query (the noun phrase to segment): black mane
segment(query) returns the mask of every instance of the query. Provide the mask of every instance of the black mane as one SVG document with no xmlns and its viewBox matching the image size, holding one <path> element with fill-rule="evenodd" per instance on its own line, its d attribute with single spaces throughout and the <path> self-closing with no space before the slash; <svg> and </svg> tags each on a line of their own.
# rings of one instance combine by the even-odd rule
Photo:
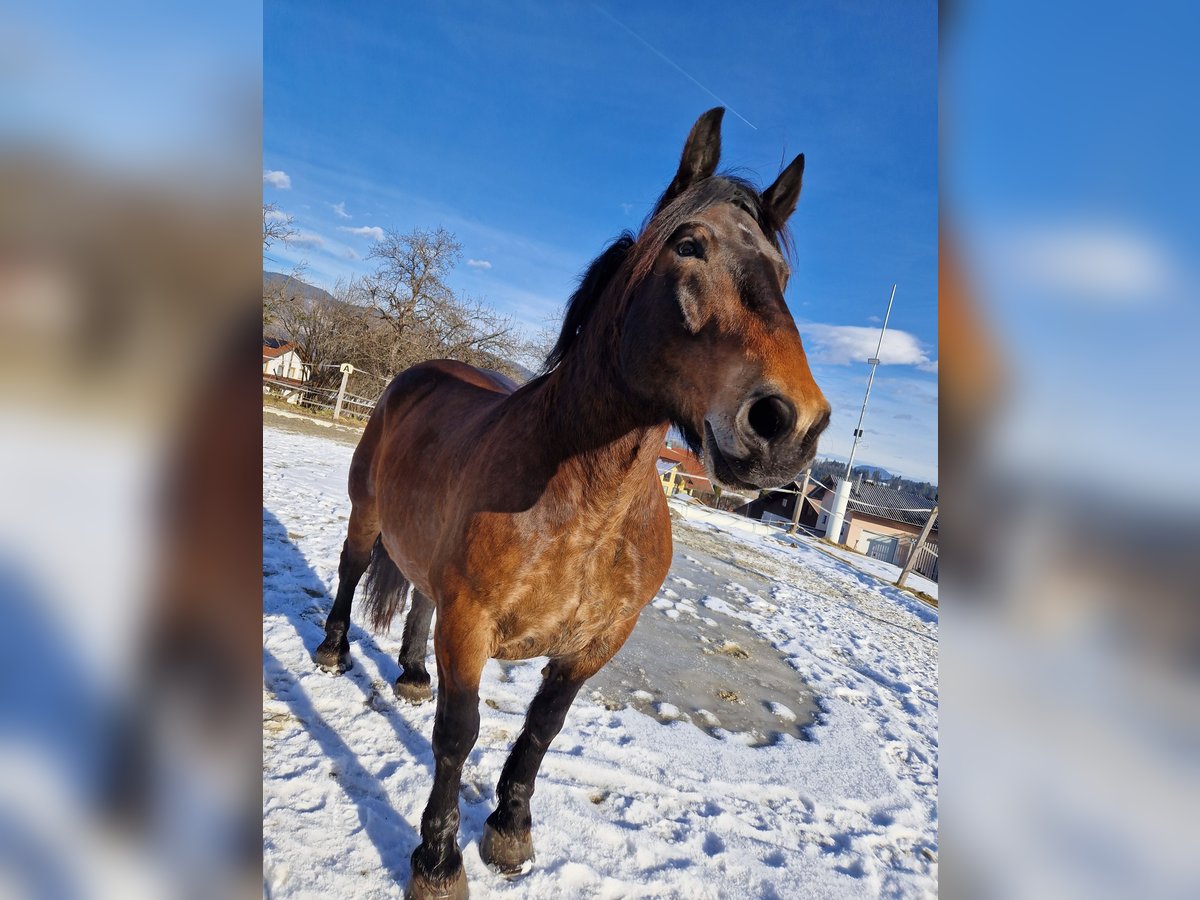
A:
<svg viewBox="0 0 1200 900">
<path fill-rule="evenodd" d="M 560 364 L 586 325 L 596 307 L 598 299 L 624 262 L 636 239 L 631 232 L 625 231 L 591 263 L 568 302 L 560 335 L 541 368 L 543 373 L 548 373 Z"/>
</svg>

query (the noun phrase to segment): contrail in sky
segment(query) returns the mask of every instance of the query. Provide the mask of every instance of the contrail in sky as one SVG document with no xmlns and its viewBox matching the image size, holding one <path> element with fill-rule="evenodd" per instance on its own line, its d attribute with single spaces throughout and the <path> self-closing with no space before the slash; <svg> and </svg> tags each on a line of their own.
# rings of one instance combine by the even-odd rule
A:
<svg viewBox="0 0 1200 900">
<path fill-rule="evenodd" d="M 754 130 L 758 130 L 756 126 L 735 110 L 725 101 L 709 89 L 667 56 L 607 11 L 593 3 L 590 5 L 668 64 L 727 109 Z"/>
</svg>

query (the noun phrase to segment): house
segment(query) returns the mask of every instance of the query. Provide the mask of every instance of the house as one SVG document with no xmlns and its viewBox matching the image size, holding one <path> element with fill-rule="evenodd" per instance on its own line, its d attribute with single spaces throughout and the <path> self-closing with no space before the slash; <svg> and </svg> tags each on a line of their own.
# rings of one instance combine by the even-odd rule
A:
<svg viewBox="0 0 1200 900">
<path fill-rule="evenodd" d="M 807 501 L 802 501 L 799 495 L 805 480 L 801 478 L 778 489 L 764 492 L 756 499 L 735 509 L 736 513 L 764 521 L 791 524 L 796 504 L 801 503 L 799 525 L 816 530 L 820 507 L 820 500 L 825 494 L 824 488 L 814 479 L 808 482 Z"/>
<path fill-rule="evenodd" d="M 308 381 L 310 367 L 303 361 L 296 346 L 291 342 L 281 338 L 265 337 L 263 341 L 263 374 L 266 375 L 298 382 Z"/>
<path fill-rule="evenodd" d="M 668 444 L 659 449 L 658 469 L 665 493 L 669 496 L 684 494 L 712 507 L 729 510 L 746 503 L 748 498 L 741 494 L 715 485 L 709 476 L 701 459 L 689 450 L 673 447 Z"/>
<path fill-rule="evenodd" d="M 270 337 L 263 337 L 263 393 L 272 392 L 281 394 L 286 402 L 295 404 L 300 402 L 303 387 L 310 374 L 310 366 L 303 361 L 295 345 L 283 339 Z"/>
<path fill-rule="evenodd" d="M 860 476 L 851 486 L 840 543 L 868 556 L 901 566 L 905 564 L 936 501 L 864 479 Z M 735 511 L 751 517 L 769 521 L 790 521 L 803 479 L 778 491 L 768 492 Z M 833 492 L 815 479 L 810 482 L 799 522 L 819 534 L 827 530 Z M 936 581 L 938 572 L 938 524 L 936 520 L 914 569 Z"/>
<path fill-rule="evenodd" d="M 669 497 L 679 493 L 692 495 L 713 493 L 712 484 L 699 457 L 687 450 L 679 449 L 664 445 L 659 451 L 658 470 L 666 493 Z"/>
<path fill-rule="evenodd" d="M 657 469 L 664 491 L 668 497 L 676 493 L 678 489 L 677 485 L 678 471 L 680 464 L 679 462 L 664 459 L 660 457 L 657 461 Z"/>
<path fill-rule="evenodd" d="M 917 494 L 865 480 L 860 476 L 851 487 L 840 543 L 871 557 L 901 566 L 906 563 L 924 525 L 937 502 Z M 935 522 L 926 540 L 926 548 L 913 568 L 936 581 L 938 572 L 938 522 Z M 817 529 L 826 528 L 833 492 L 824 492 Z"/>
</svg>

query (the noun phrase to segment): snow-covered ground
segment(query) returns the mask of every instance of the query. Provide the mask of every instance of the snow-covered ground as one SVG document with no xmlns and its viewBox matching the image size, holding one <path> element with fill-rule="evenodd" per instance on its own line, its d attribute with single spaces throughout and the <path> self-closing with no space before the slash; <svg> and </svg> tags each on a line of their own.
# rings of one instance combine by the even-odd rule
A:
<svg viewBox="0 0 1200 900">
<path fill-rule="evenodd" d="M 938 613 L 908 595 L 808 545 L 680 517 L 676 524 L 677 556 L 694 542 L 710 551 L 718 543 L 748 573 L 746 588 L 729 568 L 698 604 L 745 625 L 780 653 L 821 709 L 805 740 L 786 735 L 770 746 L 751 746 L 737 735 L 714 738 L 687 721 L 664 722 L 629 707 L 610 709 L 585 687 L 545 759 L 533 804 L 536 863 L 527 877 L 509 883 L 480 862 L 478 844 L 503 762 L 540 678 L 541 659 L 506 667 L 489 662 L 481 691 L 481 733 L 464 771 L 460 840 L 473 897 L 815 897 L 935 896 L 937 889 Z M 347 442 L 270 427 L 264 430 L 264 886 L 269 897 L 399 897 L 432 775 L 432 704 L 412 708 L 394 699 L 390 686 L 398 671 L 399 622 L 387 636 L 352 630 L 353 671 L 338 679 L 316 671 L 309 655 L 322 638 L 349 507 L 344 488 L 352 448 Z M 655 604 L 664 614 L 678 602 L 669 582 Z"/>
<path fill-rule="evenodd" d="M 781 541 L 820 550 L 843 560 L 855 568 L 890 583 L 894 583 L 900 575 L 901 566 L 871 557 L 844 546 L 835 546 L 802 533 L 788 534 L 786 526 L 773 522 L 765 522 L 706 507 L 684 495 L 676 495 L 671 502 L 676 511 L 691 521 L 707 522 L 718 526 L 723 530 L 769 535 Z M 926 594 L 936 600 L 938 596 L 938 583 L 913 570 L 906 581 L 908 587 Z"/>
<path fill-rule="evenodd" d="M 800 534 L 793 536 L 787 536 L 787 540 L 816 547 L 848 562 L 851 566 L 893 584 L 899 576 L 902 567 L 885 561 L 873 558 L 845 547 L 819 543 L 813 538 Z M 906 585 L 938 600 L 938 583 L 913 570 L 906 581 Z"/>
</svg>

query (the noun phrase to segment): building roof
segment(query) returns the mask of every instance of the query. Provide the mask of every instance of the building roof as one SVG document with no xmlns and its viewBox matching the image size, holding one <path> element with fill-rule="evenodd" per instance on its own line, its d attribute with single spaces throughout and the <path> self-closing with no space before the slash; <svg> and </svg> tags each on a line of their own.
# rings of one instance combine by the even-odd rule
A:
<svg viewBox="0 0 1200 900">
<path fill-rule="evenodd" d="M 296 349 L 294 344 L 286 339 L 271 337 L 263 337 L 263 359 L 274 359 L 284 354 L 289 351 Z"/>
<path fill-rule="evenodd" d="M 666 461 L 679 466 L 679 474 L 691 485 L 695 485 L 704 489 L 711 489 L 711 482 L 701 460 L 694 454 L 687 450 L 669 447 L 664 445 L 660 450 L 658 455 L 660 461 Z"/>
<path fill-rule="evenodd" d="M 928 517 L 928 510 L 932 510 L 937 504 L 932 500 L 910 492 L 898 490 L 882 484 L 857 480 L 851 484 L 851 493 L 848 502 L 848 509 L 865 514 L 913 525 L 923 526 Z M 934 530 L 938 527 L 935 521 Z"/>
</svg>

